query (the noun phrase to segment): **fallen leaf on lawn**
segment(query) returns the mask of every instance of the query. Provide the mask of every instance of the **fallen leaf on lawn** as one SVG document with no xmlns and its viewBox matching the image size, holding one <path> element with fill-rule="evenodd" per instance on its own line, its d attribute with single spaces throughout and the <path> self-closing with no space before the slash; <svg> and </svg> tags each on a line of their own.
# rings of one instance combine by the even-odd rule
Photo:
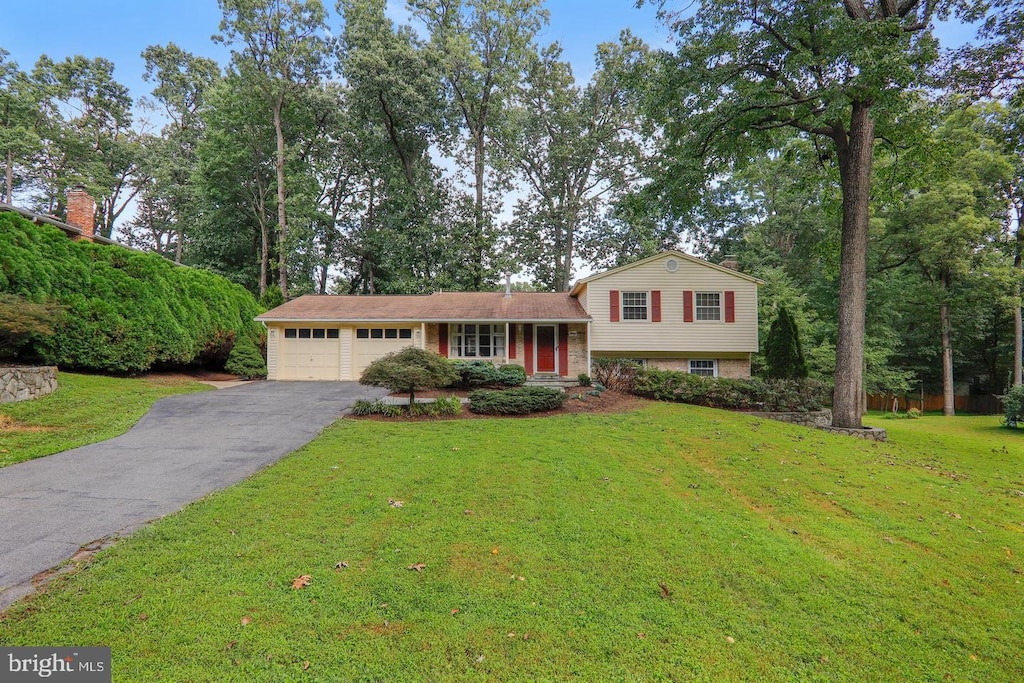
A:
<svg viewBox="0 0 1024 683">
<path fill-rule="evenodd" d="M 642 632 L 641 632 L 637 634 L 638 639 L 644 639 L 646 638 L 646 634 Z"/>
<path fill-rule="evenodd" d="M 247 616 L 246 616 L 240 619 L 240 621 L 241 625 L 245 626 L 251 623 L 251 618 Z"/>
<path fill-rule="evenodd" d="M 335 564 L 335 570 L 340 570 L 344 568 L 348 568 L 350 564 L 346 561 L 341 561 Z"/>
<path fill-rule="evenodd" d="M 225 647 L 225 651 L 227 651 L 231 649 L 237 644 L 237 640 L 233 640 L 235 641 L 230 641 Z"/>
<path fill-rule="evenodd" d="M 1006 547 L 1004 547 L 1004 549 L 1008 558 L 1013 557 L 1013 553 L 1011 549 Z"/>
<path fill-rule="evenodd" d="M 525 581 L 525 577 L 523 576 L 519 576 L 518 579 L 520 581 Z"/>
<path fill-rule="evenodd" d="M 976 661 L 978 660 L 978 656 L 975 654 L 970 654 L 969 658 L 970 658 L 971 661 Z"/>
<path fill-rule="evenodd" d="M 727 636 L 726 638 L 726 642 L 729 644 L 733 644 L 736 642 L 734 638 L 730 636 Z"/>
<path fill-rule="evenodd" d="M 498 555 L 499 553 L 499 548 L 496 547 L 492 549 L 491 554 L 494 555 Z"/>
<path fill-rule="evenodd" d="M 149 619 L 149 615 L 146 613 L 140 613 L 137 618 L 141 621 L 145 621 Z"/>
<path fill-rule="evenodd" d="M 400 500 L 396 500 L 389 498 L 388 503 L 391 507 L 396 508 L 400 508 L 404 506 L 404 502 Z"/>
<path fill-rule="evenodd" d="M 517 635 L 513 632 L 509 632 L 508 635 L 509 638 L 515 638 L 516 636 Z"/>
<path fill-rule="evenodd" d="M 473 511 L 469 509 L 465 509 L 463 512 L 463 514 L 468 515 L 472 515 L 473 513 Z"/>
<path fill-rule="evenodd" d="M 302 575 L 295 578 L 292 583 L 292 589 L 301 589 L 307 587 L 311 584 L 312 579 L 311 575 Z"/>
<path fill-rule="evenodd" d="M 453 608 L 451 611 L 451 615 L 453 615 L 457 614 L 460 610 L 457 608 Z"/>
<path fill-rule="evenodd" d="M 484 655 L 481 655 L 477 657 L 475 661 L 478 663 L 480 663 L 484 661 L 485 657 Z"/>
<path fill-rule="evenodd" d="M 660 594 L 663 599 L 668 599 L 671 594 L 670 590 L 664 582 L 659 583 Z"/>
<path fill-rule="evenodd" d="M 303 662 L 303 666 L 302 668 L 304 671 L 309 669 L 311 665 L 310 661 L 307 660 Z"/>
<path fill-rule="evenodd" d="M 424 563 L 417 563 L 407 567 L 408 570 L 414 570 L 420 572 L 427 567 Z"/>
<path fill-rule="evenodd" d="M 527 640 L 529 639 L 529 635 L 528 633 L 524 633 L 522 636 L 522 640 L 526 641 Z"/>
<path fill-rule="evenodd" d="M 453 452 L 457 452 L 460 451 L 460 448 L 458 447 L 454 447 L 450 450 Z"/>
</svg>

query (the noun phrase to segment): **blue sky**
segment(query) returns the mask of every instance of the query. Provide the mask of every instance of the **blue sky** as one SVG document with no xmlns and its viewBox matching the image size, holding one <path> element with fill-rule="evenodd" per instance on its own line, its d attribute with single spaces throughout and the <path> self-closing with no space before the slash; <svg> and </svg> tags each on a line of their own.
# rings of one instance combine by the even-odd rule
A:
<svg viewBox="0 0 1024 683">
<path fill-rule="evenodd" d="M 135 98 L 149 93 L 151 87 L 141 79 L 145 68 L 140 54 L 147 46 L 172 42 L 196 54 L 213 58 L 225 65 L 230 58 L 226 48 L 212 42 L 209 37 L 217 32 L 221 14 L 215 0 L 28 0 L 20 2 L 8 1 L 0 14 L 0 44 L 24 70 L 30 70 L 40 55 L 46 54 L 56 61 L 79 53 L 87 57 L 104 57 L 115 63 L 115 79 L 128 86 Z M 652 6 L 637 9 L 630 0 L 589 1 L 583 0 L 550 0 L 546 5 L 552 19 L 539 37 L 540 43 L 561 42 L 578 78 L 588 78 L 592 71 L 594 49 L 598 43 L 616 39 L 620 31 L 627 27 L 654 46 L 666 45 L 668 33 L 657 22 Z M 331 28 L 336 31 L 341 22 L 332 15 Z M 396 9 L 405 3 L 389 0 Z M 324 3 L 333 9 L 333 0 Z"/>
</svg>

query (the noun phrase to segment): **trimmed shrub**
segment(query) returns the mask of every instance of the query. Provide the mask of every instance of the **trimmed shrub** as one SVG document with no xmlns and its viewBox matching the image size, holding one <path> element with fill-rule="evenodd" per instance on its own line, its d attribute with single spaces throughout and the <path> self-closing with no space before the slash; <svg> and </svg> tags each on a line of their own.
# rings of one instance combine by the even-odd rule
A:
<svg viewBox="0 0 1024 683">
<path fill-rule="evenodd" d="M 256 335 L 259 329 L 253 318 L 261 312 L 253 296 L 240 286 L 204 270 L 177 266 L 156 254 L 136 252 L 122 247 L 70 240 L 62 231 L 51 226 L 33 224 L 15 213 L 0 213 L 0 293 L 13 294 L 37 303 L 51 300 L 64 308 L 66 314 L 53 326 L 54 334 L 33 340 L 28 348 L 44 362 L 67 368 L 120 373 L 144 372 L 156 364 L 181 365 L 193 363 L 208 347 L 220 347 L 227 336 Z"/>
<path fill-rule="evenodd" d="M 584 373 L 580 373 L 577 378 L 578 384 L 584 387 L 590 387 L 592 384 L 592 378 L 588 374 Z"/>
<path fill-rule="evenodd" d="M 643 369 L 641 365 L 634 360 L 619 358 L 592 358 L 592 364 L 593 380 L 610 389 L 629 393 L 633 393 L 637 373 Z"/>
<path fill-rule="evenodd" d="M 478 390 L 469 394 L 469 409 L 476 413 L 497 415 L 526 414 L 553 410 L 561 408 L 568 396 L 560 390 L 544 387 L 519 387 L 501 391 L 487 390 Z"/>
<path fill-rule="evenodd" d="M 479 360 L 470 361 L 460 360 L 450 361 L 453 368 L 458 374 L 458 379 L 452 382 L 448 387 L 463 389 L 474 389 L 486 387 L 512 387 L 524 385 L 526 378 L 525 369 L 520 366 L 512 364 L 496 366 L 487 361 Z"/>
<path fill-rule="evenodd" d="M 716 378 L 675 371 L 646 368 L 638 372 L 635 379 L 633 394 L 647 398 L 725 409 L 742 410 L 763 410 L 773 412 L 801 412 L 821 409 L 830 403 L 831 388 L 828 384 L 815 380 L 771 380 Z"/>
<path fill-rule="evenodd" d="M 360 380 L 361 384 L 388 388 L 394 392 L 408 393 L 410 398 L 410 406 L 415 403 L 415 390 L 420 389 L 428 389 L 448 386 L 457 379 L 457 374 L 450 363 L 438 354 L 413 347 L 408 347 L 399 351 L 391 353 L 373 361 L 363 372 Z"/>
<path fill-rule="evenodd" d="M 267 373 L 266 361 L 251 336 L 243 335 L 233 347 L 224 366 L 226 371 L 245 379 L 261 379 L 266 377 Z"/>
<path fill-rule="evenodd" d="M 1011 388 L 1003 398 L 1003 403 L 1005 416 L 1004 423 L 1006 427 L 1016 429 L 1019 422 L 1024 422 L 1024 385 L 1018 385 Z"/>
<path fill-rule="evenodd" d="M 499 385 L 507 387 L 517 387 L 525 384 L 527 377 L 525 369 L 521 366 L 512 364 L 503 365 L 498 368 L 499 381 Z"/>
</svg>

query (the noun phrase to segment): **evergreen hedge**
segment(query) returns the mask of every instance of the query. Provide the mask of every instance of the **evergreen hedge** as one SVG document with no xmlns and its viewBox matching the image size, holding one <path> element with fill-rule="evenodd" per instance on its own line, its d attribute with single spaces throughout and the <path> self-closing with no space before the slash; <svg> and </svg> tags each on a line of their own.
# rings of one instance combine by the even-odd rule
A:
<svg viewBox="0 0 1024 683">
<path fill-rule="evenodd" d="M 544 412 L 561 408 L 568 396 L 562 391 L 551 388 L 531 386 L 524 386 L 505 390 L 476 390 L 469 394 L 469 410 L 476 413 L 497 415 L 506 414 L 527 414 L 537 412 Z"/>
<path fill-rule="evenodd" d="M 207 349 L 223 346 L 225 340 L 260 333 L 253 319 L 261 310 L 249 291 L 207 271 L 177 266 L 155 254 L 136 252 L 122 247 L 69 239 L 60 229 L 46 225 L 36 225 L 14 213 L 0 213 L 0 293 L 17 295 L 36 302 L 55 301 L 66 310 L 53 335 L 35 342 L 32 350 L 45 362 L 66 368 L 121 373 L 142 372 L 157 364 L 181 365 L 193 362 Z"/>
</svg>

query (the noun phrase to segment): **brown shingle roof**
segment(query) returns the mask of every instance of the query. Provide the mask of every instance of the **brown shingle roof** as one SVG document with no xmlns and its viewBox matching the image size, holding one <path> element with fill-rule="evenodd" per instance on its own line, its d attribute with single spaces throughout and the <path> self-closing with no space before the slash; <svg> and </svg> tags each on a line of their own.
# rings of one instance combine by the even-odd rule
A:
<svg viewBox="0 0 1024 683">
<path fill-rule="evenodd" d="M 427 322 L 480 321 L 587 321 L 591 319 L 577 300 L 564 293 L 531 293 L 515 292 L 507 299 L 502 292 L 444 292 L 426 295 L 365 296 L 355 295 L 304 295 L 267 312 L 256 318 L 261 321 L 393 321 Z"/>
</svg>

